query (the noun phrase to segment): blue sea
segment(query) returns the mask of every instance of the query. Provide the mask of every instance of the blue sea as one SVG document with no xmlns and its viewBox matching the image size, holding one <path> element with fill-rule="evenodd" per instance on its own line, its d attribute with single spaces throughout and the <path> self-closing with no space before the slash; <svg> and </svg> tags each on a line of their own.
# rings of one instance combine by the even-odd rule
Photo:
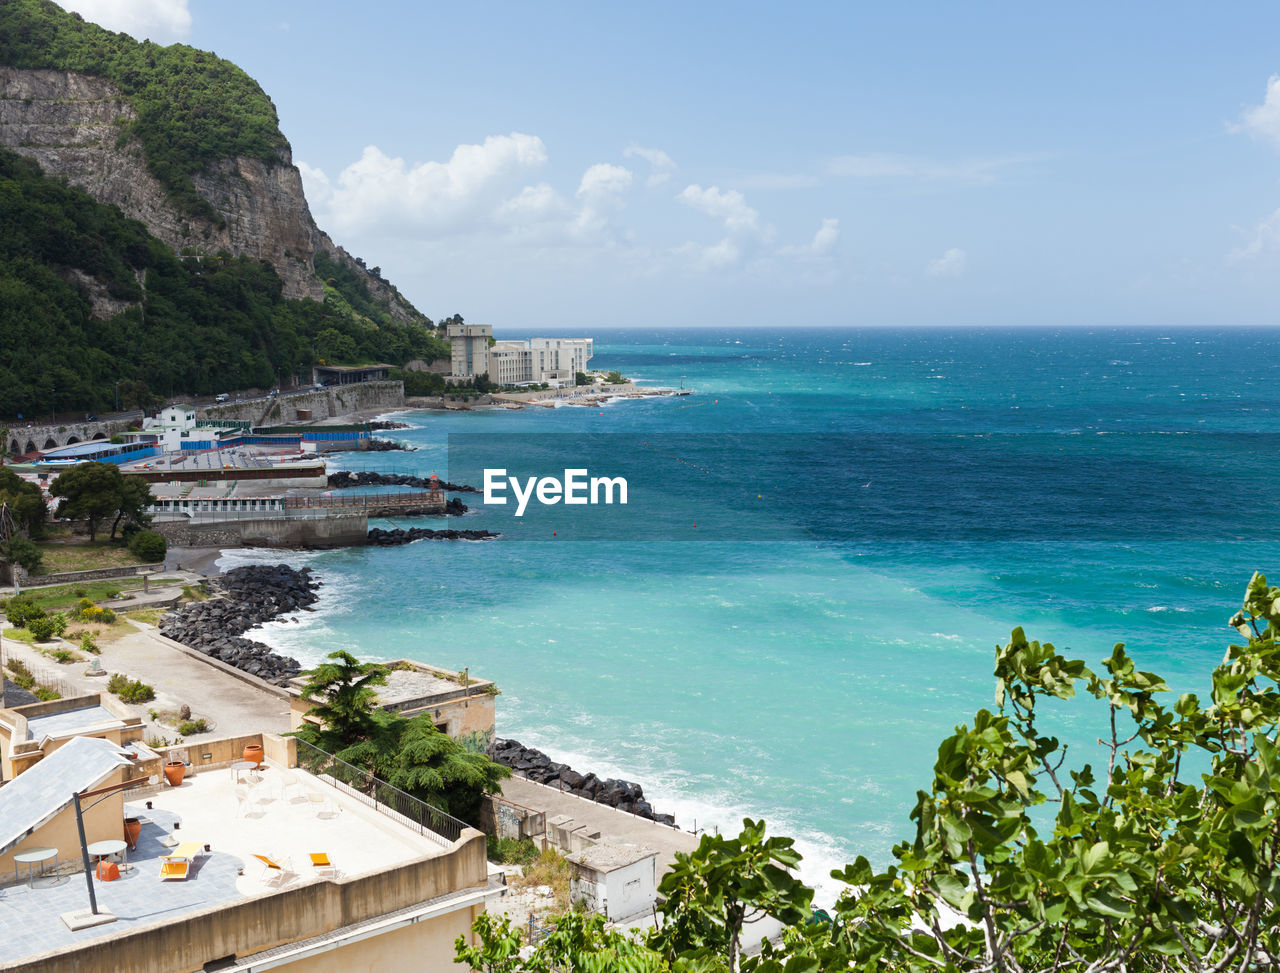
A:
<svg viewBox="0 0 1280 973">
<path fill-rule="evenodd" d="M 908 815 L 918 789 L 928 789 L 938 741 L 993 700 L 993 653 L 1015 626 L 1095 665 L 1123 640 L 1142 668 L 1164 674 L 1175 691 L 1200 691 L 1234 634 L 1226 625 L 1253 570 L 1280 571 L 1280 498 L 1273 467 L 1280 424 L 1280 332 L 1224 329 L 778 329 L 597 330 L 593 368 L 616 369 L 646 384 L 693 389 L 690 396 L 615 402 L 607 407 L 398 413 L 411 428 L 388 434 L 417 452 L 333 455 L 329 467 L 453 475 L 458 443 L 491 440 L 512 471 L 524 461 L 518 441 L 591 444 L 593 463 L 616 461 L 634 477 L 629 519 L 584 521 L 593 511 L 541 506 L 523 520 L 464 495 L 472 511 L 449 526 L 501 530 L 502 539 L 283 555 L 317 570 L 324 583 L 318 612 L 263 627 L 258 637 L 308 664 L 341 647 L 371 659 L 413 658 L 482 675 L 499 683 L 498 731 L 574 766 L 641 782 L 649 798 L 686 828 L 735 830 L 748 815 L 798 839 L 805 875 L 830 897 L 828 871 L 861 854 L 884 866 L 895 843 L 914 834 Z M 1099 709 L 1077 701 L 1053 717 L 1079 760 L 1096 760 Z M 280 551 L 227 552 L 220 565 L 283 559 Z"/>
</svg>

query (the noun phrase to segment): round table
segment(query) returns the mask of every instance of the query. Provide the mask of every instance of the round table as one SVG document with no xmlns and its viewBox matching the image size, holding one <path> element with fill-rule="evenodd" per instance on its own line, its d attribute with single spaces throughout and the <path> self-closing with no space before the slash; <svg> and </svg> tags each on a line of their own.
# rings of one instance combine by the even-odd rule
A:
<svg viewBox="0 0 1280 973">
<path fill-rule="evenodd" d="M 19 863 L 28 865 L 28 886 L 34 889 L 34 868 L 36 864 L 40 864 L 40 877 L 44 878 L 44 863 L 51 859 L 55 859 L 55 883 L 57 876 L 57 849 L 52 847 L 38 847 L 14 855 L 15 871 L 15 879 L 19 878 L 18 867 Z"/>
<path fill-rule="evenodd" d="M 253 771 L 260 765 L 251 761 L 241 760 L 231 764 L 231 770 L 233 774 L 233 779 L 238 783 L 240 780 L 240 774 L 244 771 Z"/>
<path fill-rule="evenodd" d="M 128 866 L 127 857 L 127 843 L 119 839 L 106 839 L 89 844 L 86 849 L 88 854 L 99 859 L 124 852 L 125 856 L 122 870 L 127 870 Z"/>
</svg>

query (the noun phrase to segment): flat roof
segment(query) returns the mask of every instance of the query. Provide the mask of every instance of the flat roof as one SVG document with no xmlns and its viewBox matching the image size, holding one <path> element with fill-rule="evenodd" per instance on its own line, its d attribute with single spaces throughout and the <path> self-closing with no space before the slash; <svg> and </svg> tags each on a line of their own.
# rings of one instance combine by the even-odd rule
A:
<svg viewBox="0 0 1280 973">
<path fill-rule="evenodd" d="M 343 877 L 382 870 L 414 860 L 447 853 L 452 846 L 443 838 L 420 835 L 303 770 L 263 764 L 261 785 L 237 784 L 230 768 L 209 768 L 187 777 L 179 788 L 165 786 L 155 794 L 125 801 L 125 815 L 143 820 L 137 850 L 128 853 L 129 870 L 112 882 L 94 881 L 99 906 L 118 917 L 113 923 L 72 932 L 59 916 L 88 906 L 83 874 L 65 875 L 55 887 L 30 889 L 24 883 L 5 887 L 0 915 L 0 966 L 18 959 L 114 937 L 222 904 L 287 891 L 303 883 L 328 880 L 315 874 L 308 855 L 324 852 Z M 160 882 L 160 858 L 172 854 L 173 840 L 211 845 L 211 852 L 200 857 L 187 880 Z M 277 889 L 262 882 L 266 868 L 254 855 L 287 860 L 296 876 Z M 62 861 L 79 856 L 77 848 L 58 848 Z M 190 745 L 188 754 L 199 760 L 199 743 Z M 237 791 L 245 794 L 245 803 L 238 802 Z"/>
<path fill-rule="evenodd" d="M 633 845 L 617 845 L 601 843 L 583 849 L 566 856 L 566 860 L 600 873 L 607 873 L 654 857 L 658 854 L 655 849 Z"/>
<path fill-rule="evenodd" d="M 92 705 L 43 716 L 27 718 L 28 740 L 40 740 L 47 736 L 58 736 L 105 723 L 117 723 L 123 725 L 121 718 L 101 705 Z"/>
</svg>

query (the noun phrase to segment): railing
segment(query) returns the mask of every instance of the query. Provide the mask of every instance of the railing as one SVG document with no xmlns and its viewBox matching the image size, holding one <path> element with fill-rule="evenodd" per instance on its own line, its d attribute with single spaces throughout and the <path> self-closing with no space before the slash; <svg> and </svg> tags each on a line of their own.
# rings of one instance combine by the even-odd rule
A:
<svg viewBox="0 0 1280 973">
<path fill-rule="evenodd" d="M 375 493 L 332 497 L 284 497 L 284 506 L 289 508 L 310 507 L 361 507 L 385 505 L 406 506 L 428 503 L 444 504 L 444 494 L 439 491 L 421 491 L 417 492 Z"/>
<path fill-rule="evenodd" d="M 355 798 L 379 811 L 399 820 L 401 824 L 423 834 L 430 832 L 450 843 L 456 842 L 469 825 L 381 780 L 368 771 L 358 768 L 300 739 L 297 742 L 298 765 L 318 777 L 327 778 Z"/>
</svg>

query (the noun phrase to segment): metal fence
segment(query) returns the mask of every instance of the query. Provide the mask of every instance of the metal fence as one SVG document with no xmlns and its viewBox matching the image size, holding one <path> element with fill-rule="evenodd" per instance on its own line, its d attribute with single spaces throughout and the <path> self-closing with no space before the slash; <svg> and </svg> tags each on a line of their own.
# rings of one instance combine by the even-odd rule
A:
<svg viewBox="0 0 1280 973">
<path fill-rule="evenodd" d="M 350 764 L 302 740 L 297 740 L 298 765 L 318 777 L 325 778 L 357 799 L 381 812 L 397 819 L 404 825 L 424 835 L 429 832 L 453 844 L 469 825 L 426 803 L 376 777 L 370 772 Z"/>
</svg>

